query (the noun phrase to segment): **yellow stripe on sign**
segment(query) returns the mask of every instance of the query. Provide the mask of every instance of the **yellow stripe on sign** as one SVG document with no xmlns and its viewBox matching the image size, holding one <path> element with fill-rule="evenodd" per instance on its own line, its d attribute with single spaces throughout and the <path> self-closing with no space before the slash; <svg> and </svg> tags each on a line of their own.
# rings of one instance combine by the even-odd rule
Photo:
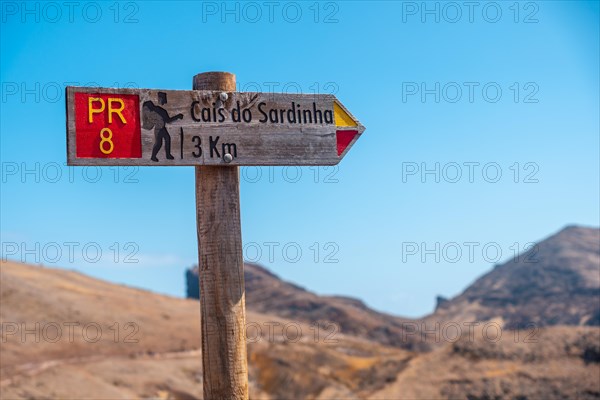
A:
<svg viewBox="0 0 600 400">
<path fill-rule="evenodd" d="M 345 111 L 334 101 L 334 114 L 336 126 L 341 127 L 354 127 L 358 125 L 355 120 Z"/>
</svg>

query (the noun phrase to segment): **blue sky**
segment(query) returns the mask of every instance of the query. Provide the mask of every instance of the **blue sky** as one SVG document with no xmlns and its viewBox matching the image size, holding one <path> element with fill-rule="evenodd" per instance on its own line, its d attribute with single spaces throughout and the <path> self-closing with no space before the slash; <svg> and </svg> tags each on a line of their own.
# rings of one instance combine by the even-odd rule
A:
<svg viewBox="0 0 600 400">
<path fill-rule="evenodd" d="M 229 2 L 154 2 L 81 2 L 72 10 L 67 2 L 41 3 L 2 2 L 1 42 L 1 154 L 2 164 L 1 223 L 2 257 L 81 271 L 104 279 L 179 296 L 184 295 L 184 270 L 197 260 L 193 167 L 94 168 L 66 167 L 64 87 L 69 84 L 190 90 L 194 73 L 219 70 L 236 73 L 239 90 L 334 93 L 368 129 L 337 168 L 245 168 L 241 175 L 242 234 L 246 259 L 259 262 L 284 278 L 320 293 L 358 297 L 376 309 L 404 316 L 420 316 L 433 310 L 436 295 L 455 296 L 480 274 L 568 224 L 599 226 L 599 2 L 475 2 L 471 10 L 461 2 Z"/>
</svg>

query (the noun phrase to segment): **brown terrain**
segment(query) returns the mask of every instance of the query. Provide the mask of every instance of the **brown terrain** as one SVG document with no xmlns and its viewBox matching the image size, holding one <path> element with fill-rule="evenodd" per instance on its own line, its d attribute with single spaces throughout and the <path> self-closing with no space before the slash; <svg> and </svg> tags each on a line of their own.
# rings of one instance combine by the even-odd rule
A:
<svg viewBox="0 0 600 400">
<path fill-rule="evenodd" d="M 410 349 L 425 349 L 427 344 L 412 332 L 407 332 L 405 325 L 414 321 L 409 319 L 396 317 L 386 314 L 377 312 L 369 308 L 361 300 L 339 296 L 320 296 L 291 283 L 283 281 L 263 267 L 255 264 L 245 263 L 245 279 L 247 307 L 255 312 L 271 314 L 284 318 L 302 321 L 311 324 L 320 324 L 324 329 L 334 330 L 328 323 L 335 322 L 335 328 L 346 334 L 378 342 L 385 345 Z M 198 298 L 198 286 L 197 267 L 187 272 L 187 285 L 188 297 Z"/>
<path fill-rule="evenodd" d="M 493 269 L 455 298 L 442 302 L 433 314 L 421 320 L 409 320 L 375 312 L 356 299 L 319 296 L 280 279 L 259 266 L 246 265 L 249 375 L 250 393 L 252 399 L 438 399 L 449 398 L 488 399 L 600 399 L 600 328 L 597 321 L 600 308 L 600 230 L 570 227 L 539 243 L 533 263 L 514 260 Z M 197 300 L 175 298 L 94 279 L 73 271 L 46 268 L 7 261 L 0 268 L 0 399 L 132 399 L 137 398 L 202 399 L 199 306 Z"/>
<path fill-rule="evenodd" d="M 524 327 L 531 323 L 537 326 L 562 325 L 600 326 L 600 230 L 591 228 L 567 227 L 558 233 L 539 243 L 529 251 L 506 263 L 498 266 L 477 280 L 460 295 L 448 301 L 438 302 L 438 306 L 431 318 L 435 320 L 488 320 L 501 317 L 507 327 Z"/>
</svg>

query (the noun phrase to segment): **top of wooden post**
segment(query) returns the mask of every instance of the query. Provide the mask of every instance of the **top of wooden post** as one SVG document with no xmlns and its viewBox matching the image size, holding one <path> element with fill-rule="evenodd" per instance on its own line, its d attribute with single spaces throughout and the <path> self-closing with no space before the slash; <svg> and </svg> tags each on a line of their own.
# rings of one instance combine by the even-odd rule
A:
<svg viewBox="0 0 600 400">
<path fill-rule="evenodd" d="M 193 79 L 193 90 L 220 90 L 232 92 L 236 90 L 236 77 L 234 74 L 227 72 L 208 72 L 195 75 Z"/>
</svg>

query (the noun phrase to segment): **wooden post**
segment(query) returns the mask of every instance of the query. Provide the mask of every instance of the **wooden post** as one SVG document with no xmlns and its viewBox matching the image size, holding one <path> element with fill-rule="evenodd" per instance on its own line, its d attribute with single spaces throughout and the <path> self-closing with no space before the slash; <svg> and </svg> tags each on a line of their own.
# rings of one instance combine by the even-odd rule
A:
<svg viewBox="0 0 600 400">
<path fill-rule="evenodd" d="M 199 273 L 202 333 L 203 391 L 205 399 L 248 399 L 247 353 L 245 331 L 245 293 L 240 219 L 239 166 L 195 166 L 197 228 L 199 252 Z M 193 90 L 213 90 L 236 91 L 235 75 L 224 72 L 209 72 L 196 75 L 193 80 Z"/>
<path fill-rule="evenodd" d="M 223 72 L 210 72 L 196 75 L 193 80 L 193 90 L 124 89 L 70 86 L 66 88 L 67 140 L 67 165 L 96 166 L 195 166 L 197 222 L 204 387 L 204 399 L 248 399 L 247 354 L 245 332 L 245 294 L 240 220 L 239 165 L 257 166 L 292 165 L 296 166 L 337 165 L 366 128 L 332 95 L 270 93 L 236 92 L 235 75 Z"/>
</svg>

